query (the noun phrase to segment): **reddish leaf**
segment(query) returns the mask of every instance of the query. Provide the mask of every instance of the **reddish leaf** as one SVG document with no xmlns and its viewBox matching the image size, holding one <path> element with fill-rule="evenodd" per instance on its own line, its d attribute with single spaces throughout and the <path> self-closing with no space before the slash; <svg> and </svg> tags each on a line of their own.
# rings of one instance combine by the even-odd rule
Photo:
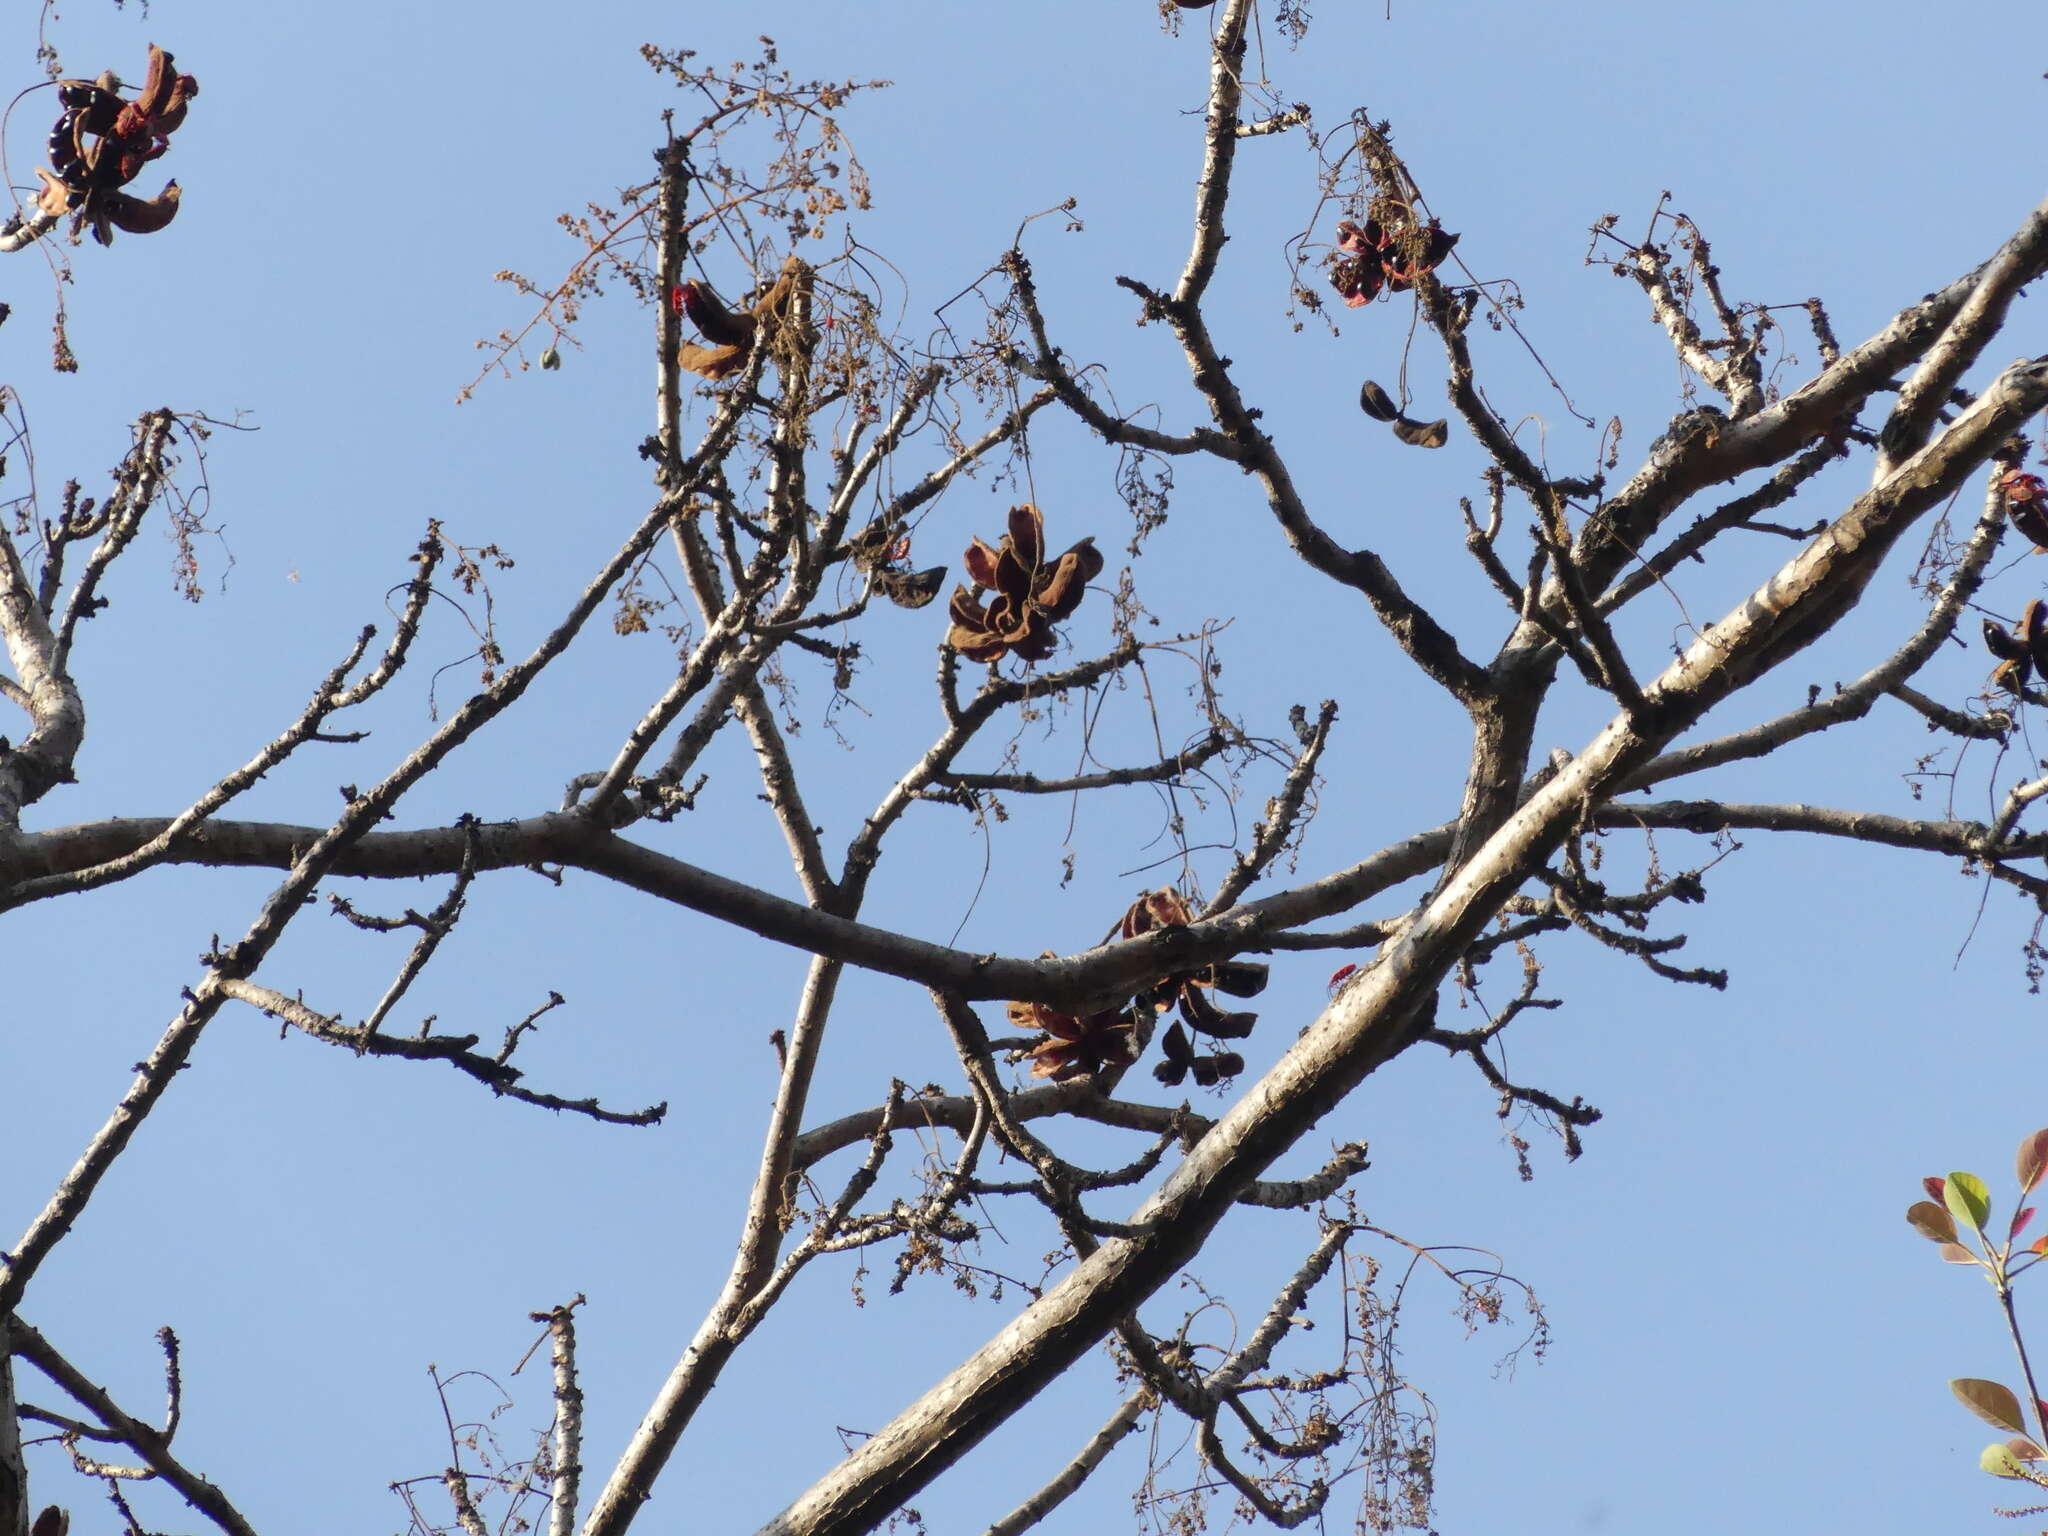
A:
<svg viewBox="0 0 2048 1536">
<path fill-rule="evenodd" d="M 2031 1134 L 2021 1143 L 2016 1156 L 2016 1172 L 2022 1194 L 2029 1192 L 2037 1185 L 2048 1170 L 2048 1128 Z"/>
<path fill-rule="evenodd" d="M 1945 1262 L 1956 1264 L 1975 1265 L 1980 1261 L 1967 1249 L 1956 1243 L 1944 1243 L 1938 1251 L 1938 1256 Z"/>
<path fill-rule="evenodd" d="M 1906 1213 L 1906 1218 L 1916 1231 L 1931 1241 L 1953 1244 L 1957 1236 L 1954 1220 L 1946 1208 L 1924 1201 L 1913 1204 Z"/>
<path fill-rule="evenodd" d="M 2026 1226 L 2034 1214 L 2034 1207 L 2024 1207 L 2015 1214 L 2009 1229 L 2008 1240 L 2016 1238 Z"/>
<path fill-rule="evenodd" d="M 2006 1448 L 2016 1459 L 2023 1461 L 2039 1461 L 2048 1458 L 2048 1454 L 2037 1443 L 2023 1436 L 2007 1441 Z"/>
<path fill-rule="evenodd" d="M 1951 1389 L 1963 1404 L 1985 1421 L 2012 1434 L 2025 1434 L 2025 1424 L 2018 1398 L 2004 1385 L 1989 1380 L 1976 1378 L 1958 1378 L 1950 1382 Z"/>
<path fill-rule="evenodd" d="M 1945 1180 L 1936 1176 L 1929 1176 L 1923 1179 L 1923 1188 L 1926 1192 L 1930 1200 L 1938 1204 L 1945 1203 Z"/>
</svg>

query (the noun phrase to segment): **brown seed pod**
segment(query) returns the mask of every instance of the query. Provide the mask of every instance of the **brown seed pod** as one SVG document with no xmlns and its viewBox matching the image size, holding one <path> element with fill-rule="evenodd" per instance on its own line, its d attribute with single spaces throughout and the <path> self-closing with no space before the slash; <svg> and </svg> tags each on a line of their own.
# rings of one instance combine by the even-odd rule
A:
<svg viewBox="0 0 2048 1536">
<path fill-rule="evenodd" d="M 720 347 L 746 347 L 752 343 L 758 326 L 754 317 L 746 314 L 736 314 L 726 307 L 708 285 L 692 281 L 679 284 L 676 295 L 680 309 L 708 342 Z"/>
<path fill-rule="evenodd" d="M 1385 390 L 1373 380 L 1368 379 L 1362 384 L 1359 399 L 1360 408 L 1369 416 L 1378 421 L 1391 423 L 1400 419 L 1402 414 Z"/>
<path fill-rule="evenodd" d="M 1444 447 L 1448 441 L 1447 421 L 1442 419 L 1425 424 L 1403 416 L 1393 424 L 1393 433 L 1401 441 L 1410 445 L 1433 449 Z"/>
<path fill-rule="evenodd" d="M 2040 551 L 2048 551 L 2048 515 L 2044 515 L 2039 503 L 2009 503 L 2007 510 L 2012 525 Z"/>
<path fill-rule="evenodd" d="M 120 191 L 109 194 L 107 213 L 115 227 L 130 234 L 144 234 L 156 232 L 167 226 L 178 213 L 182 189 L 172 180 L 155 199 L 144 200 Z"/>
<path fill-rule="evenodd" d="M 2027 657 L 2028 648 L 2024 641 L 1993 620 L 1988 618 L 1983 621 L 1982 630 L 1985 646 L 1999 659 L 2009 661 Z"/>
<path fill-rule="evenodd" d="M 747 349 L 739 346 L 723 346 L 715 348 L 705 348 L 689 342 L 679 344 L 677 356 L 680 367 L 714 381 L 721 381 L 740 371 L 746 361 Z"/>
<path fill-rule="evenodd" d="M 933 601 L 943 585 L 948 567 L 940 566 L 919 571 L 901 572 L 883 570 L 873 573 L 874 587 L 896 605 L 908 609 L 922 608 Z"/>
<path fill-rule="evenodd" d="M 2035 598 L 2028 603 L 2017 631 L 2018 636 L 2023 642 L 2036 670 L 2044 676 L 2048 676 L 2048 602 Z"/>
</svg>

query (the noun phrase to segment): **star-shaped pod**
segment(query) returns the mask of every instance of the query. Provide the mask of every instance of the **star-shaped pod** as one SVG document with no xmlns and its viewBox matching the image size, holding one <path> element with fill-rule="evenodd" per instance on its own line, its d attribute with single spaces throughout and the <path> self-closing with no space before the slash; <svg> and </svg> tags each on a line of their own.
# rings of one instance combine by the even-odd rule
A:
<svg viewBox="0 0 2048 1536">
<path fill-rule="evenodd" d="M 168 151 L 170 135 L 182 124 L 199 88 L 193 76 L 176 73 L 172 54 L 151 44 L 148 76 L 142 90 L 131 102 L 118 95 L 119 81 L 110 71 L 95 81 L 63 80 L 57 86 L 62 111 L 49 140 L 50 169 L 36 169 L 43 184 L 36 204 L 49 218 L 71 215 L 73 237 L 89 227 L 99 243 L 110 244 L 114 228 L 137 234 L 157 231 L 170 223 L 179 208 L 180 190 L 172 181 L 155 198 L 141 199 L 122 190 L 148 163 Z"/>
<path fill-rule="evenodd" d="M 1134 1022 L 1128 1009 L 1107 1010 L 1081 1017 L 1063 1014 L 1042 1003 L 1007 1003 L 1005 1012 L 1011 1024 L 1046 1035 L 1031 1051 L 1033 1075 L 1063 1082 L 1085 1075 L 1093 1076 L 1111 1068 L 1125 1066 L 1135 1059 Z"/>
<path fill-rule="evenodd" d="M 1330 283 L 1350 307 L 1367 305 L 1380 291 L 1403 292 L 1447 258 L 1460 237 L 1444 231 L 1434 217 L 1425 224 L 1417 222 L 1407 201 L 1389 197 L 1376 198 L 1364 225 L 1346 219 L 1337 225 L 1336 256 L 1331 265 Z"/>
<path fill-rule="evenodd" d="M 948 608 L 952 623 L 944 642 L 971 661 L 993 662 L 1009 651 L 1029 663 L 1050 657 L 1056 641 L 1054 626 L 1073 615 L 1084 597 L 1087 583 L 1101 572 L 1106 562 L 1089 537 L 1048 561 L 1045 556 L 1042 514 L 1028 503 L 1010 510 L 1007 532 L 998 548 L 976 538 L 964 553 L 964 565 L 975 587 L 956 586 Z"/>
<path fill-rule="evenodd" d="M 1180 1019 L 1160 1038 L 1166 1059 L 1154 1068 L 1154 1075 L 1166 1086 L 1176 1085 L 1192 1070 L 1201 1087 L 1243 1070 L 1243 1059 L 1232 1051 L 1197 1055 L 1181 1025 L 1213 1040 L 1244 1038 L 1256 1024 L 1256 1013 L 1219 1009 L 1211 994 L 1216 991 L 1240 998 L 1255 996 L 1268 984 L 1269 967 L 1262 963 L 1231 960 L 1164 977 L 1133 1000 L 1156 1014 L 1178 1009 Z M 1128 909 L 1111 936 L 1131 939 L 1160 928 L 1186 926 L 1194 919 L 1183 897 L 1169 887 L 1145 893 Z"/>
</svg>

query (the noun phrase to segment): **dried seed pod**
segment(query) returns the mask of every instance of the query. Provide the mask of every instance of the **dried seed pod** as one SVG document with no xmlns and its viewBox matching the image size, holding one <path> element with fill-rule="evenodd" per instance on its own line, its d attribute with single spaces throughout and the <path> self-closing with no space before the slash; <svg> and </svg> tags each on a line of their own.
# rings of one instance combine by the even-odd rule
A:
<svg viewBox="0 0 2048 1536">
<path fill-rule="evenodd" d="M 1135 1058 L 1134 1022 L 1125 1010 L 1107 1010 L 1080 1017 L 1063 1014 L 1042 1003 L 1007 1003 L 1006 1016 L 1013 1025 L 1042 1031 L 1046 1036 L 1031 1049 L 1033 1075 L 1062 1082 L 1130 1064 Z"/>
<path fill-rule="evenodd" d="M 1369 416 L 1378 421 L 1391 423 L 1400 419 L 1402 414 L 1385 390 L 1374 381 L 1368 379 L 1362 384 L 1359 397 L 1360 408 Z"/>
<path fill-rule="evenodd" d="M 142 234 L 157 232 L 167 226 L 178 213 L 182 189 L 172 180 L 155 199 L 146 200 L 118 191 L 108 196 L 107 214 L 114 226 L 127 233 Z"/>
<path fill-rule="evenodd" d="M 1201 1087 L 1211 1087 L 1225 1077 L 1233 1077 L 1245 1070 L 1243 1058 L 1235 1052 L 1220 1052 L 1195 1058 L 1190 1065 L 1197 1085 Z"/>
<path fill-rule="evenodd" d="M 1985 646 L 1999 659 L 2008 661 L 2020 659 L 2027 656 L 2028 648 L 2023 639 L 2008 631 L 1994 620 L 1988 618 L 1983 621 L 1982 629 Z"/>
<path fill-rule="evenodd" d="M 745 363 L 748 349 L 740 346 L 723 346 L 715 348 L 705 348 L 689 342 L 679 344 L 677 356 L 680 367 L 714 381 L 721 381 L 740 371 Z"/>
<path fill-rule="evenodd" d="M 878 571 L 873 574 L 874 587 L 896 605 L 908 609 L 922 608 L 933 601 L 943 585 L 948 567 L 941 566 L 914 572 Z"/>
<path fill-rule="evenodd" d="M 1085 596 L 1086 584 L 1104 568 L 1104 558 L 1085 537 L 1048 564 L 1044 560 L 1043 517 L 1035 506 L 1027 504 L 1009 509 L 1006 534 L 998 548 L 975 537 L 964 552 L 963 563 L 975 588 L 957 587 L 951 601 L 952 625 L 945 643 L 970 660 L 994 661 L 1007 652 L 1031 662 L 1047 659 L 1058 644 L 1053 625 L 1070 617 Z M 979 593 L 993 593 L 985 604 Z"/>
<path fill-rule="evenodd" d="M 2035 598 L 2028 603 L 2017 631 L 2036 670 L 2044 676 L 2048 676 L 2048 602 Z"/>
<path fill-rule="evenodd" d="M 1403 416 L 1393 424 L 1393 433 L 1401 441 L 1410 445 L 1433 449 L 1445 447 L 1448 436 L 1446 419 L 1425 423 Z"/>
<path fill-rule="evenodd" d="M 2001 477 L 1997 485 L 2003 495 L 2008 518 L 2012 525 L 2040 551 L 2048 552 L 2048 488 L 2040 477 L 2015 469 Z"/>
<path fill-rule="evenodd" d="M 1180 1024 L 1176 1022 L 1163 1032 L 1159 1038 L 1164 1060 L 1154 1066 L 1153 1075 L 1163 1086 L 1177 1086 L 1186 1076 L 1195 1059 L 1191 1044 Z"/>
<path fill-rule="evenodd" d="M 751 345 L 757 330 L 757 323 L 752 315 L 735 313 L 728 309 L 708 285 L 692 281 L 680 284 L 675 291 L 675 301 L 682 312 L 706 339 L 715 346 L 744 348 Z"/>
<path fill-rule="evenodd" d="M 1193 979 L 1199 984 L 1212 986 L 1231 996 L 1246 998 L 1258 995 L 1265 989 L 1270 975 L 1270 966 L 1262 962 L 1229 961 L 1218 963 L 1194 975 Z"/>
<path fill-rule="evenodd" d="M 1179 989 L 1180 1012 L 1189 1027 L 1213 1038 L 1245 1038 L 1255 1026 L 1257 1015 L 1249 1012 L 1229 1012 L 1217 1009 L 1200 987 L 1188 984 Z"/>
<path fill-rule="evenodd" d="M 1034 599 L 1053 622 L 1065 621 L 1076 610 L 1085 594 L 1086 584 L 1103 571 L 1105 559 L 1090 537 L 1082 540 L 1061 555 L 1049 575 L 1041 583 Z"/>
<path fill-rule="evenodd" d="M 977 536 L 973 538 L 963 557 L 963 564 L 971 580 L 984 588 L 994 588 L 997 584 L 996 576 L 1000 561 L 1000 553 Z"/>
</svg>

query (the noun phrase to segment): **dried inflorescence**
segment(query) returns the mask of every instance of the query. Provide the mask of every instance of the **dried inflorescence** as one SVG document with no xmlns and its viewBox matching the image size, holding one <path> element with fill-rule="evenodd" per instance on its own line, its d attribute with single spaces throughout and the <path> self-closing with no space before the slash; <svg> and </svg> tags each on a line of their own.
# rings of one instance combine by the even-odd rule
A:
<svg viewBox="0 0 2048 1536">
<path fill-rule="evenodd" d="M 792 256 L 776 280 L 748 310 L 735 311 L 727 307 L 708 284 L 690 281 L 677 285 L 670 297 L 675 309 L 695 325 L 709 346 L 684 341 L 678 348 L 678 361 L 683 368 L 713 381 L 722 381 L 742 370 L 756 342 L 784 318 L 799 277 L 800 265 Z"/>
<path fill-rule="evenodd" d="M 2001 662 L 1992 675 L 1993 685 L 2018 695 L 2035 672 L 2048 678 L 2048 603 L 2036 599 L 2029 602 L 2019 623 L 2009 631 L 1988 617 L 1983 622 L 1983 635 L 1986 646 Z"/>
<path fill-rule="evenodd" d="M 1079 1017 L 1060 1013 L 1043 1003 L 1007 1003 L 1006 1014 L 1013 1026 L 1043 1032 L 1046 1037 L 1030 1051 L 1033 1075 L 1064 1082 L 1083 1075 L 1094 1076 L 1109 1068 L 1125 1066 L 1135 1059 L 1135 1022 L 1129 1009 L 1107 1010 Z"/>
<path fill-rule="evenodd" d="M 182 124 L 199 87 L 193 76 L 176 74 L 172 54 L 151 44 L 148 76 L 140 94 L 131 102 L 118 95 L 119 80 L 109 71 L 94 81 L 67 79 L 57 83 L 62 111 L 49 140 L 50 168 L 35 170 L 43 185 L 35 203 L 50 219 L 71 215 L 73 238 L 89 227 L 98 243 L 110 245 L 114 228 L 139 235 L 163 229 L 177 213 L 181 192 L 173 180 L 153 199 L 142 199 L 123 191 L 147 163 L 167 152 L 170 135 Z"/>
<path fill-rule="evenodd" d="M 951 627 L 944 642 L 970 661 L 993 662 L 1008 652 L 1027 662 L 1043 661 L 1052 654 L 1056 639 L 1053 626 L 1073 615 L 1085 594 L 1086 584 L 1102 571 L 1105 561 L 1088 537 L 1048 562 L 1045 557 L 1042 514 L 1028 503 L 1010 510 L 1007 533 L 997 549 L 976 538 L 964 553 L 965 568 L 975 587 L 956 586 L 950 602 Z M 978 594 L 985 590 L 993 595 L 985 604 Z"/>
<path fill-rule="evenodd" d="M 1337 225 L 1337 256 L 1331 265 L 1330 283 L 1352 308 L 1366 305 L 1382 291 L 1403 292 L 1447 258 L 1460 237 L 1444 231 L 1434 217 L 1425 225 L 1417 222 L 1408 203 L 1393 197 L 1375 198 L 1373 208 L 1363 227 L 1347 219 Z"/>
<path fill-rule="evenodd" d="M 2013 468 L 2000 477 L 1998 484 L 2011 525 L 2036 546 L 2036 552 L 2048 552 L 2048 484 L 2039 476 Z"/>
</svg>

